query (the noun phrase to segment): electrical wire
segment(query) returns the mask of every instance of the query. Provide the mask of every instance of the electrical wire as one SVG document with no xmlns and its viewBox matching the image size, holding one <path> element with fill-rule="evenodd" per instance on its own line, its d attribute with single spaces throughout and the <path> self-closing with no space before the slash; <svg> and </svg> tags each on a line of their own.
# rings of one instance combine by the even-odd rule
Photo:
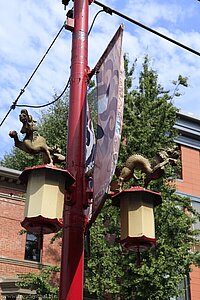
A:
<svg viewBox="0 0 200 300">
<path fill-rule="evenodd" d="M 23 104 L 17 105 L 17 104 L 14 106 L 18 107 L 33 108 L 37 109 L 38 108 L 43 108 L 45 107 L 53 104 L 61 98 L 67 89 L 69 85 L 70 81 L 70 76 L 65 87 L 61 94 L 55 99 L 52 101 L 48 103 L 41 105 L 33 105 Z M 95 21 L 97 17 L 100 13 L 106 11 L 103 9 L 99 11 L 98 11 L 93 19 L 92 23 L 91 24 L 90 28 L 88 32 L 88 36 L 89 36 L 94 25 Z"/>
<path fill-rule="evenodd" d="M 100 13 L 105 11 L 105 12 L 111 14 L 109 15 L 115 14 L 140 27 L 164 39 L 188 51 L 196 55 L 200 56 L 200 52 L 197 51 L 175 40 L 170 38 L 143 24 L 107 6 L 103 4 L 96 0 L 94 0 L 94 3 L 102 7 L 103 9 L 99 11 L 98 11 L 93 20 L 89 30 L 88 35 L 90 34 L 94 24 L 97 17 Z M 17 105 L 17 103 L 19 99 L 25 91 L 25 89 L 28 85 L 37 71 L 39 67 L 58 37 L 65 26 L 66 25 L 63 25 L 54 39 L 44 55 L 32 74 L 27 82 L 24 87 L 20 92 L 19 95 L 13 103 L 8 111 L 0 124 L 0 128 L 12 110 L 14 110 L 16 106 L 17 107 L 42 108 L 50 105 L 54 103 L 60 99 L 61 98 L 68 87 L 70 82 L 70 76 L 67 83 L 64 89 L 60 95 L 54 100 L 51 102 L 41 105 L 31 105 L 25 104 Z"/>
<path fill-rule="evenodd" d="M 34 105 L 22 104 L 18 105 L 17 103 L 16 107 L 20 107 L 31 108 L 43 108 L 48 106 L 51 105 L 59 100 L 63 95 L 67 89 L 69 85 L 70 81 L 70 76 L 65 87 L 61 94 L 55 99 L 52 101 L 42 105 Z"/>
<path fill-rule="evenodd" d="M 96 0 L 94 0 L 94 3 L 102 7 L 105 11 L 110 13 L 111 14 L 115 14 L 128 21 L 158 36 L 180 47 L 196 55 L 200 56 L 200 52 L 197 51 L 179 42 L 164 35 L 155 30 L 150 28 L 143 24 L 121 13 L 118 11 L 111 9 L 113 8 L 108 7 L 105 5 Z"/>
<path fill-rule="evenodd" d="M 93 19 L 92 23 L 89 30 L 88 31 L 88 36 L 89 36 L 94 25 L 96 19 L 98 15 L 102 12 L 104 12 L 104 9 L 103 9 L 99 11 L 98 11 Z"/>
<path fill-rule="evenodd" d="M 4 117 L 0 124 L 0 128 L 1 127 L 12 110 L 14 110 L 17 105 L 17 103 L 19 99 L 25 91 L 26 88 L 29 84 L 35 74 L 45 58 L 55 42 L 65 26 L 65 23 L 60 29 L 50 45 L 40 61 L 33 72 L 28 80 L 25 85 L 23 89 L 22 88 L 18 96 L 11 106 L 10 108 Z"/>
</svg>

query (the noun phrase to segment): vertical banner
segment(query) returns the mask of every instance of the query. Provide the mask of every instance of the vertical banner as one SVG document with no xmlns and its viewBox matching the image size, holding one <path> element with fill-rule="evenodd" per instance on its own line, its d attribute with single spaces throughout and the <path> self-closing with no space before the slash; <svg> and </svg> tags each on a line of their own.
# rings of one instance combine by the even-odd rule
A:
<svg viewBox="0 0 200 300">
<path fill-rule="evenodd" d="M 86 168 L 85 172 L 87 173 L 94 169 L 94 157 L 95 153 L 96 141 L 93 124 L 92 121 L 90 112 L 88 102 L 87 100 L 87 113 L 86 118 L 87 116 L 86 127 Z"/>
<path fill-rule="evenodd" d="M 98 112 L 96 150 L 94 165 L 94 183 L 93 206 L 93 216 L 97 215 L 101 208 L 105 193 L 108 191 L 108 188 L 116 167 L 121 137 L 121 133 L 123 117 L 124 97 L 124 65 L 122 49 L 123 26 L 120 26 L 95 68 L 97 75 L 97 98 Z"/>
</svg>

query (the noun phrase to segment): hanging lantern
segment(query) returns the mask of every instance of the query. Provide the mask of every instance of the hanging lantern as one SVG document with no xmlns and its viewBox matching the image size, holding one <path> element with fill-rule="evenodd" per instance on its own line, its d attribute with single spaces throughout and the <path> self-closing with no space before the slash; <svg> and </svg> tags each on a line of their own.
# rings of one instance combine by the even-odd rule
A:
<svg viewBox="0 0 200 300">
<path fill-rule="evenodd" d="M 134 251 L 139 252 L 144 251 L 156 245 L 155 233 L 154 216 L 153 208 L 158 205 L 162 202 L 160 194 L 138 186 L 136 187 L 131 187 L 130 189 L 124 190 L 112 196 L 113 204 L 120 207 L 121 227 L 121 243 L 124 248 Z"/>
<path fill-rule="evenodd" d="M 66 170 L 60 169 L 54 166 L 44 165 L 40 166 L 35 166 L 31 168 L 26 168 L 22 173 L 19 178 L 23 182 L 27 185 L 26 200 L 25 205 L 24 220 L 20 223 L 26 230 L 33 233 L 37 233 L 44 234 L 56 232 L 62 227 L 63 208 L 64 202 L 64 194 L 67 187 L 73 184 L 75 180 L 71 174 Z"/>
</svg>

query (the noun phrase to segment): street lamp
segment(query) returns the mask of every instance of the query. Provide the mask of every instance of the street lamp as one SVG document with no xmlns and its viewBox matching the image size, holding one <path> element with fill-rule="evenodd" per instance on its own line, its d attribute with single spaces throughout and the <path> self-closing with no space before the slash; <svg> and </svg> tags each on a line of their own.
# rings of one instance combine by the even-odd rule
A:
<svg viewBox="0 0 200 300">
<path fill-rule="evenodd" d="M 144 251 L 156 245 L 155 233 L 154 214 L 153 209 L 162 202 L 161 198 L 160 193 L 154 192 L 141 187 L 136 186 L 120 192 L 112 196 L 112 201 L 115 206 L 120 206 L 121 228 L 121 244 L 125 249 L 138 252 Z"/>
<path fill-rule="evenodd" d="M 24 213 L 25 217 L 21 224 L 27 231 L 37 234 L 43 234 L 52 233 L 56 232 L 62 228 L 63 205 L 64 203 L 64 195 L 66 187 L 67 187 L 74 183 L 75 180 L 71 174 L 66 170 L 60 169 L 54 166 L 46 165 L 41 165 L 39 166 L 35 166 L 31 168 L 26 168 L 22 173 L 19 178 L 21 181 L 27 185 L 26 199 L 25 206 L 25 211 Z"/>
</svg>

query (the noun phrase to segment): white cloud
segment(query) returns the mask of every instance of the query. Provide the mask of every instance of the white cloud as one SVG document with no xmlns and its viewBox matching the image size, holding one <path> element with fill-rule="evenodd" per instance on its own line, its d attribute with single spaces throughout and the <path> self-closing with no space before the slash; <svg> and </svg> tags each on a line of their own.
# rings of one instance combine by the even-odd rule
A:
<svg viewBox="0 0 200 300">
<path fill-rule="evenodd" d="M 0 98 L 0 115 L 1 121 L 32 73 L 34 69 L 64 22 L 66 11 L 64 11 L 60 0 L 55 1 L 43 0 L 12 0 L 8 2 L 0 0 L 0 37 L 1 41 L 0 52 Z M 89 66 L 93 68 L 120 24 L 125 23 L 124 43 L 123 48 L 129 54 L 129 58 L 132 62 L 138 57 L 138 67 L 142 62 L 145 54 L 149 54 L 153 62 L 153 67 L 158 73 L 160 81 L 164 87 L 171 87 L 171 81 L 177 78 L 179 74 L 189 77 L 189 87 L 182 90 L 183 96 L 176 100 L 176 105 L 182 109 L 200 115 L 199 92 L 200 58 L 144 30 L 137 26 L 127 22 L 113 14 L 112 16 L 103 12 L 97 17 L 89 39 Z M 144 0 L 129 0 L 125 1 L 113 0 L 101 0 L 107 5 L 150 27 L 197 50 L 200 50 L 200 39 L 198 19 L 200 8 L 198 1 L 188 4 L 188 0 L 170 0 L 166 1 Z M 51 101 L 54 92 L 60 93 L 66 84 L 69 75 L 71 56 L 71 33 L 64 29 L 60 36 L 30 83 L 18 103 L 41 104 Z M 0 129 L 1 144 L 0 149 L 0 155 L 11 147 L 12 141 L 8 136 L 8 130 L 13 129 L 20 130 L 20 124 L 18 120 L 19 107 L 9 115 L 6 121 Z M 101 8 L 93 3 L 90 7 L 90 25 L 96 13 Z M 37 110 L 30 110 L 32 114 L 38 115 Z"/>
<path fill-rule="evenodd" d="M 126 7 L 124 11 L 129 17 L 136 18 L 136 20 L 151 26 L 156 24 L 160 21 L 164 21 L 162 20 L 168 21 L 172 23 L 177 23 L 178 19 L 183 18 L 183 17 L 185 13 L 181 6 L 175 3 L 169 3 L 169 1 L 164 2 L 158 1 L 134 0 L 130 0 L 126 2 Z"/>
</svg>

